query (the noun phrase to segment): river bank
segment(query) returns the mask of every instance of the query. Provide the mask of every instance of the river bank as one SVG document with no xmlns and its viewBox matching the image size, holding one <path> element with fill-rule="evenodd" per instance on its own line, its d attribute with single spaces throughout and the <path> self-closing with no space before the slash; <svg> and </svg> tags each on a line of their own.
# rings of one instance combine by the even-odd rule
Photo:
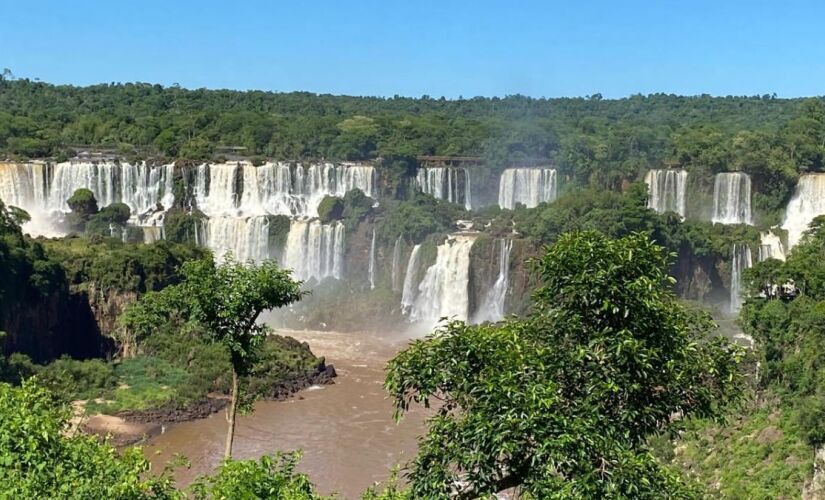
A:
<svg viewBox="0 0 825 500">
<path fill-rule="evenodd" d="M 280 331 L 280 333 L 308 342 L 314 352 L 335 366 L 338 374 L 334 384 L 325 386 L 314 386 L 283 402 L 259 401 L 253 413 L 238 418 L 234 450 L 234 458 L 253 458 L 278 451 L 303 450 L 303 458 L 298 469 L 309 474 L 322 493 L 337 492 L 345 498 L 357 498 L 370 484 L 387 479 L 392 468 L 413 458 L 416 447 L 416 436 L 422 432 L 425 413 L 416 409 L 398 424 L 392 419 L 393 409 L 383 390 L 384 368 L 387 361 L 406 344 L 407 339 L 401 336 L 357 334 L 309 331 Z M 180 485 L 186 485 L 199 475 L 213 471 L 222 458 L 226 421 L 219 412 L 204 419 L 169 426 L 164 433 L 149 439 L 144 449 L 155 470 L 160 470 L 176 453 L 184 456 L 191 462 L 191 467 L 176 469 L 175 476 Z"/>
</svg>

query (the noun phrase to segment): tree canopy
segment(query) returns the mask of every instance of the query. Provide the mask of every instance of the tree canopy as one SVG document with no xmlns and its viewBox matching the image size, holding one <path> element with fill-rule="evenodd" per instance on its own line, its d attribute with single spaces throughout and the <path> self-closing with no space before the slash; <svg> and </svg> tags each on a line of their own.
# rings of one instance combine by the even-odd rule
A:
<svg viewBox="0 0 825 500">
<path fill-rule="evenodd" d="M 635 498 L 690 497 L 691 490 L 675 471 L 661 465 L 646 450 L 645 441 L 652 434 L 678 426 L 673 416 L 718 416 L 720 405 L 735 398 L 739 391 L 738 350 L 712 333 L 712 324 L 706 316 L 687 310 L 670 291 L 666 269 L 670 255 L 640 234 L 613 240 L 594 232 L 564 234 L 534 265 L 543 283 L 534 293 L 535 311 L 523 319 L 512 318 L 498 324 L 469 325 L 452 321 L 427 338 L 415 342 L 390 362 L 386 384 L 400 416 L 414 403 L 432 404 L 436 409 L 410 471 L 412 497 L 442 497 L 450 493 L 465 497 L 491 494 L 509 487 L 520 487 L 527 498 Z"/>
</svg>

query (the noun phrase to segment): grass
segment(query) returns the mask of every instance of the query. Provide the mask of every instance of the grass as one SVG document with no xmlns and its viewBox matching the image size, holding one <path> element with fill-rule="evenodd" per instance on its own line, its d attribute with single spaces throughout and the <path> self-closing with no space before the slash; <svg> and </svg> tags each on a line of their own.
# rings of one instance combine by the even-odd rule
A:
<svg viewBox="0 0 825 500">
<path fill-rule="evenodd" d="M 766 499 L 799 498 L 804 484 L 811 477 L 813 470 L 813 452 L 804 439 L 792 410 L 782 406 L 776 398 L 731 415 L 723 425 L 705 420 L 690 421 L 687 428 L 673 446 L 665 459 L 683 470 L 692 478 L 707 488 L 707 498 L 750 499 Z"/>
<path fill-rule="evenodd" d="M 141 410 L 161 406 L 177 398 L 180 394 L 181 389 L 187 385 L 190 375 L 183 369 L 175 366 L 162 359 L 149 356 L 141 356 L 126 360 L 116 365 L 115 371 L 119 384 L 117 388 L 106 393 L 101 399 L 93 400 L 88 403 L 87 408 L 90 413 L 104 413 L 111 414 L 126 410 Z"/>
</svg>

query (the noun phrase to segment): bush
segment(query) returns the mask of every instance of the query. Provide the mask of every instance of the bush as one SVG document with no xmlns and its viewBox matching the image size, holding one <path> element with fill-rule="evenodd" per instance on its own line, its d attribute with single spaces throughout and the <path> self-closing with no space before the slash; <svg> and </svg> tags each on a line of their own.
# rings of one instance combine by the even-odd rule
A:
<svg viewBox="0 0 825 500">
<path fill-rule="evenodd" d="M 322 223 L 327 224 L 336 220 L 340 220 L 343 216 L 345 205 L 344 201 L 339 198 L 331 196 L 325 196 L 320 203 L 318 207 L 318 214 Z"/>
<path fill-rule="evenodd" d="M 67 201 L 70 208 L 75 214 L 79 215 L 82 220 L 87 220 L 94 214 L 98 213 L 98 206 L 92 190 L 81 188 L 76 190 L 73 194 Z"/>
</svg>

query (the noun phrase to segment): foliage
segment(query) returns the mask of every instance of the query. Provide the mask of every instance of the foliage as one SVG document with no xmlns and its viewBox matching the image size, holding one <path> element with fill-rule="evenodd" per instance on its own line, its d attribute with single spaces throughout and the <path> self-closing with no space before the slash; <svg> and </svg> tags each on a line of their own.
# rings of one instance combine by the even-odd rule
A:
<svg viewBox="0 0 825 500">
<path fill-rule="evenodd" d="M 185 261 L 201 258 L 209 253 L 204 250 L 191 246 L 161 241 L 144 245 L 126 244 L 114 239 L 101 239 L 68 238 L 59 240 L 48 240 L 43 243 L 55 260 L 61 262 L 67 273 L 69 283 L 84 289 L 91 284 L 104 291 L 114 289 L 124 292 L 143 292 L 160 289 L 178 281 L 178 270 Z"/>
<path fill-rule="evenodd" d="M 80 188 L 75 191 L 67 201 L 68 205 L 72 211 L 74 213 L 84 220 L 88 220 L 92 216 L 98 213 L 98 208 L 97 201 L 92 191 L 85 188 Z"/>
<path fill-rule="evenodd" d="M 466 213 L 462 207 L 442 200 L 437 200 L 431 196 L 417 192 L 411 200 L 388 202 L 381 212 L 381 217 L 379 225 L 381 241 L 392 244 L 400 235 L 411 243 L 420 243 L 430 235 L 446 234 L 452 232 L 455 226 L 455 220 L 462 218 Z"/>
<path fill-rule="evenodd" d="M 312 484 L 307 476 L 296 472 L 296 467 L 300 459 L 300 453 L 280 453 L 273 455 L 266 455 L 257 460 L 234 461 L 230 460 L 223 462 L 214 475 L 199 478 L 191 487 L 195 499 L 229 499 L 248 500 L 268 498 L 280 498 L 292 500 L 320 500 L 324 498 L 316 493 Z"/>
<path fill-rule="evenodd" d="M 346 193 L 343 199 L 343 208 L 342 215 L 345 225 L 349 228 L 355 227 L 366 215 L 370 213 L 374 204 L 374 200 L 365 195 L 361 190 L 356 188 Z"/>
<path fill-rule="evenodd" d="M 167 211 L 164 216 L 164 227 L 165 239 L 179 243 L 185 243 L 194 245 L 200 243 L 196 240 L 196 236 L 202 231 L 199 226 L 203 223 L 205 216 L 195 208 L 191 213 L 176 207 Z"/>
<path fill-rule="evenodd" d="M 535 313 L 523 319 L 511 319 L 499 324 L 467 325 L 458 321 L 449 323 L 424 340 L 417 341 L 390 362 L 386 384 L 400 416 L 411 404 L 436 402 L 436 414 L 428 422 L 428 432 L 419 442 L 419 453 L 410 471 L 411 493 L 414 497 L 440 497 L 458 489 L 459 496 L 488 495 L 507 487 L 520 486 L 530 498 L 690 497 L 692 492 L 676 473 L 657 464 L 644 445 L 651 433 L 678 425 L 670 415 L 716 416 L 721 404 L 737 397 L 740 386 L 737 349 L 720 338 L 707 338 L 712 325 L 706 317 L 687 311 L 669 290 L 665 271 L 670 255 L 643 236 L 635 234 L 614 241 L 592 231 L 562 235 L 535 265 L 543 284 L 534 294 Z"/>
<path fill-rule="evenodd" d="M 825 273 L 822 262 L 825 251 L 825 226 L 816 221 L 784 262 L 773 260 L 759 263 L 746 273 L 752 298 L 747 302 L 741 314 L 741 321 L 746 333 L 752 335 L 759 345 L 764 368 L 760 378 L 761 388 L 777 393 L 801 427 L 801 433 L 813 447 L 825 443 L 825 405 L 821 404 L 825 396 L 825 338 L 822 334 L 825 324 Z M 774 285 L 781 287 L 792 282 L 799 295 L 762 298 L 754 295 Z"/>
<path fill-rule="evenodd" d="M 67 405 L 55 405 L 50 393 L 31 382 L 26 382 L 19 388 L 0 383 L 0 459 L 0 496 L 11 498 L 178 498 L 170 480 L 164 476 L 144 478 L 149 466 L 140 449 L 130 449 L 119 455 L 111 446 L 99 443 L 96 437 L 81 435 L 66 435 L 67 424 L 71 412 Z"/>
<path fill-rule="evenodd" d="M 327 224 L 337 220 L 340 220 L 343 216 L 345 205 L 344 201 L 340 198 L 332 196 L 325 196 L 318 205 L 318 216 L 322 223 Z"/>
<path fill-rule="evenodd" d="M 231 365 L 232 384 L 230 389 L 229 424 L 225 456 L 231 456 L 235 413 L 238 404 L 239 376 L 247 375 L 258 360 L 259 348 L 268 331 L 267 326 L 256 322 L 263 311 L 287 305 L 301 299 L 300 283 L 292 280 L 289 271 L 281 270 L 274 261 L 267 261 L 260 264 L 236 262 L 230 255 L 217 267 L 212 259 L 194 260 L 184 263 L 181 270 L 183 280 L 180 284 L 169 286 L 158 292 L 150 293 L 128 309 L 122 318 L 122 325 L 137 339 L 144 337 L 174 316 L 197 327 L 208 340 L 222 345 L 228 354 Z"/>
<path fill-rule="evenodd" d="M 706 420 L 690 420 L 667 461 L 686 471 L 688 475 L 707 488 L 707 498 L 798 498 L 803 485 L 812 472 L 812 454 L 806 443 L 792 409 L 779 406 L 776 401 L 768 401 L 762 406 L 743 408 L 729 416 L 724 425 Z"/>
</svg>

